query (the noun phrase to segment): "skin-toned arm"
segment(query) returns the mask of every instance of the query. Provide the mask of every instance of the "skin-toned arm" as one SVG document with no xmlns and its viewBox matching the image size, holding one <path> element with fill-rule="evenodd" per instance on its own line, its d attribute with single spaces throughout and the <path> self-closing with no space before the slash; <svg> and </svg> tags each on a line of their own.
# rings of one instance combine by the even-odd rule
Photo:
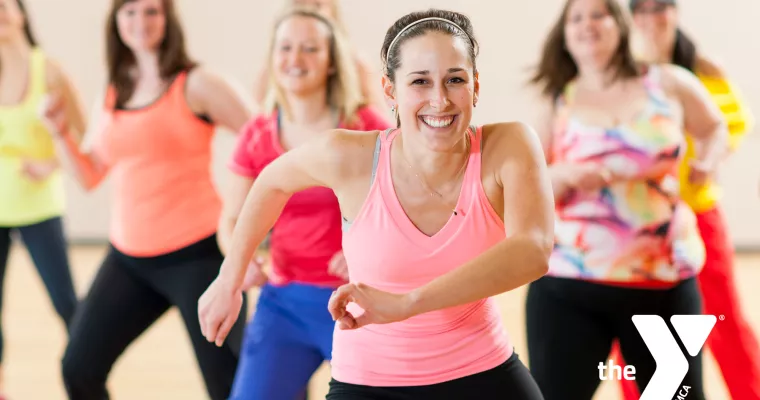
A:
<svg viewBox="0 0 760 400">
<path fill-rule="evenodd" d="M 202 333 L 209 341 L 221 346 L 236 319 L 242 304 L 242 288 L 247 267 L 255 252 L 275 223 L 290 197 L 295 193 L 311 187 L 321 186 L 331 188 L 339 194 L 340 188 L 353 182 L 363 173 L 357 165 L 371 158 L 371 147 L 369 140 L 374 140 L 377 134 L 358 134 L 340 130 L 335 130 L 316 137 L 310 141 L 283 154 L 263 169 L 253 183 L 235 223 L 231 240 L 228 245 L 227 254 L 217 278 L 199 300 L 199 316 Z"/>
<path fill-rule="evenodd" d="M 253 179 L 235 174 L 231 174 L 226 183 L 226 189 L 224 195 L 222 212 L 220 218 L 217 236 L 218 243 L 223 254 L 227 254 L 229 250 L 231 243 L 233 231 L 248 194 L 253 184 Z"/>
<path fill-rule="evenodd" d="M 94 154 L 80 149 L 82 143 L 87 141 L 87 137 L 96 134 L 95 130 L 100 126 L 99 120 L 103 117 L 102 112 L 103 102 L 100 98 L 94 105 L 88 128 L 79 97 L 68 76 L 56 62 L 49 61 L 47 66 L 48 78 L 47 84 L 49 96 L 40 113 L 43 121 L 55 139 L 55 144 L 59 155 L 63 155 L 68 159 L 76 179 L 85 190 L 91 190 L 98 186 L 105 176 L 108 169 Z"/>
<path fill-rule="evenodd" d="M 696 158 L 692 164 L 691 180 L 696 183 L 705 182 L 710 174 L 717 169 L 718 165 L 728 153 L 728 131 L 725 122 L 719 109 L 712 100 L 709 93 L 697 78 L 687 70 L 676 66 L 669 65 L 663 67 L 663 84 L 676 95 L 682 106 L 684 115 L 684 127 L 695 143 Z"/>
<path fill-rule="evenodd" d="M 483 127 L 484 131 L 494 130 L 487 135 L 494 136 L 488 146 L 494 146 L 495 157 L 504 160 L 498 172 L 499 183 L 504 189 L 504 221 L 507 238 L 469 262 L 408 293 L 398 294 L 384 292 L 360 283 L 343 285 L 330 300 L 329 309 L 341 329 L 355 329 L 372 323 L 388 323 L 402 320 L 424 313 L 470 303 L 515 289 L 542 277 L 548 271 L 548 261 L 553 245 L 554 204 L 550 178 L 540 141 L 532 129 L 523 124 L 507 123 Z M 365 312 L 356 318 L 345 310 L 349 301 L 356 302 Z M 521 191 L 509 190 L 519 186 Z"/>
<path fill-rule="evenodd" d="M 746 134 L 752 131 L 755 123 L 755 119 L 751 111 L 739 91 L 726 75 L 724 69 L 716 63 L 703 55 L 700 55 L 697 60 L 696 70 L 700 77 L 701 82 L 710 94 L 713 101 L 719 108 L 726 122 L 729 133 L 729 150 L 734 151 L 738 148 Z"/>
<path fill-rule="evenodd" d="M 188 75 L 187 86 L 187 98 L 190 108 L 197 113 L 207 115 L 214 123 L 224 127 L 236 133 L 240 131 L 241 127 L 249 120 L 252 111 L 246 105 L 237 91 L 221 77 L 202 68 L 196 68 Z"/>
<path fill-rule="evenodd" d="M 64 98 L 63 109 L 66 119 L 77 142 L 81 142 L 82 136 L 86 130 L 86 121 L 84 109 L 81 100 L 76 92 L 70 78 L 57 61 L 47 58 L 46 75 L 48 92 L 59 94 Z"/>
</svg>

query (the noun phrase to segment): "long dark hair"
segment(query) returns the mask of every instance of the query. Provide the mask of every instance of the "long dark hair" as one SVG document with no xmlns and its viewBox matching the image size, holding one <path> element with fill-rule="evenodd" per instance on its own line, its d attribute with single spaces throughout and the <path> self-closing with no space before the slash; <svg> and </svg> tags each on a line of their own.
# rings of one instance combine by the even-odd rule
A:
<svg viewBox="0 0 760 400">
<path fill-rule="evenodd" d="M 692 72 L 695 72 L 697 59 L 697 47 L 693 41 L 681 28 L 677 28 L 675 42 L 671 58 L 671 63 L 682 67 Z"/>
<path fill-rule="evenodd" d="M 131 69 L 135 66 L 136 61 L 133 53 L 123 42 L 118 32 L 117 19 L 117 14 L 120 8 L 126 4 L 138 0 L 114 0 L 109 14 L 106 31 L 106 42 L 108 73 L 108 78 L 116 93 L 115 108 L 122 107 L 134 92 L 135 83 L 130 74 Z M 159 48 L 159 71 L 162 79 L 168 80 L 185 70 L 192 68 L 196 65 L 189 57 L 185 46 L 184 35 L 173 0 L 163 0 L 163 5 L 166 22 L 164 36 Z"/>
<path fill-rule="evenodd" d="M 38 44 L 31 28 L 30 16 L 24 4 L 23 0 L 16 0 L 20 11 L 24 19 L 23 31 L 26 39 L 30 45 L 34 47 L 38 46 Z"/>
<path fill-rule="evenodd" d="M 567 0 L 560 15 L 555 23 L 544 43 L 541 58 L 537 70 L 529 82 L 542 86 L 543 94 L 555 98 L 561 94 L 567 84 L 578 75 L 578 67 L 567 49 L 565 43 L 564 25 L 573 0 Z M 631 27 L 625 15 L 623 8 L 617 0 L 605 0 L 606 7 L 615 20 L 620 32 L 620 43 L 613 56 L 608 67 L 615 71 L 615 79 L 639 76 L 642 71 L 633 56 L 630 43 Z"/>
</svg>

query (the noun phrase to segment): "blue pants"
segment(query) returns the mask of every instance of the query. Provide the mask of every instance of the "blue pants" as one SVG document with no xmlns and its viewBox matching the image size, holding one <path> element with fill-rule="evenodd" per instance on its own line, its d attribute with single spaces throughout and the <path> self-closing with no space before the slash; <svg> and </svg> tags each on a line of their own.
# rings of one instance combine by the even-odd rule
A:
<svg viewBox="0 0 760 400">
<path fill-rule="evenodd" d="M 253 319 L 246 328 L 241 353 L 230 400 L 300 400 L 305 398 L 310 378 L 323 362 L 331 359 L 333 331 L 335 324 L 326 308 L 333 289 L 301 284 L 290 284 L 282 287 L 266 285 L 262 288 Z"/>
<path fill-rule="evenodd" d="M 47 290 L 53 305 L 67 330 L 73 317 L 78 301 L 72 279 L 62 218 L 56 217 L 30 225 L 13 227 L 0 227 L 0 307 L 2 306 L 3 290 L 3 283 L 9 254 L 12 242 L 10 233 L 15 230 L 20 236 Z M 0 324 L 0 361 L 2 361 L 3 353 L 3 343 L 2 324 Z"/>
</svg>

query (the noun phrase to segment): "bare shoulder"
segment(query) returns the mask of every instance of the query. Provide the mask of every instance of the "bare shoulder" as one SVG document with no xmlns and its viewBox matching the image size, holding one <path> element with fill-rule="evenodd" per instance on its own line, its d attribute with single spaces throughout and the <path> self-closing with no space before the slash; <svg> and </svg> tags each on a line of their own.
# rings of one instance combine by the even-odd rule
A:
<svg viewBox="0 0 760 400">
<path fill-rule="evenodd" d="M 704 55 L 700 55 L 697 57 L 695 69 L 698 74 L 709 78 L 718 79 L 725 79 L 726 75 L 725 68 L 716 60 L 712 58 L 708 57 Z"/>
<path fill-rule="evenodd" d="M 321 148 L 313 150 L 324 151 L 323 155 L 327 156 L 334 161 L 336 166 L 340 168 L 340 176 L 343 178 L 350 178 L 357 175 L 365 175 L 371 168 L 371 161 L 373 157 L 376 144 L 381 131 L 360 131 L 341 129 L 336 129 L 330 131 L 325 134 L 322 140 L 318 140 L 315 144 Z"/>
<path fill-rule="evenodd" d="M 690 71 L 683 67 L 671 64 L 665 64 L 656 66 L 660 69 L 660 82 L 666 93 L 679 97 L 685 92 L 691 92 L 697 87 L 701 87 L 701 84 L 698 78 Z"/>
<path fill-rule="evenodd" d="M 205 68 L 198 66 L 189 71 L 187 76 L 186 87 L 188 96 L 191 98 L 203 97 L 224 89 L 226 85 L 224 80 L 220 76 Z"/>
<path fill-rule="evenodd" d="M 535 129 L 526 123 L 515 121 L 484 125 L 482 129 L 483 139 L 483 149 L 484 157 L 494 157 L 507 161 L 504 157 L 511 158 L 517 157 L 522 158 L 536 151 L 542 154 L 542 146 L 538 135 Z"/>
</svg>

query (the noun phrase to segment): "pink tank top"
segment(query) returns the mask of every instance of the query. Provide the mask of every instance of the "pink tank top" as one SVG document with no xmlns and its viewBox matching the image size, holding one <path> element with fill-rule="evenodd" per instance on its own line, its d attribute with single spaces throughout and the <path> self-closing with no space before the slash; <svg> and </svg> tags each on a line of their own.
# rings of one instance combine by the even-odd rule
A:
<svg viewBox="0 0 760 400">
<path fill-rule="evenodd" d="M 473 145 L 456 210 L 444 227 L 432 237 L 424 234 L 408 219 L 394 191 L 390 168 L 390 147 L 399 130 L 390 130 L 380 134 L 376 145 L 372 184 L 366 200 L 355 220 L 344 228 L 343 244 L 344 254 L 350 269 L 350 282 L 361 282 L 388 292 L 405 292 L 417 288 L 471 260 L 505 238 L 504 225 L 486 197 L 481 180 L 481 129 L 470 128 L 469 133 Z M 434 384 L 486 371 L 503 363 L 511 356 L 513 349 L 493 298 L 419 315 L 398 323 L 366 326 L 356 330 L 335 330 L 331 367 L 334 379 L 345 383 L 374 386 L 414 386 Z M 358 316 L 363 311 L 352 302 L 347 309 Z"/>
</svg>

